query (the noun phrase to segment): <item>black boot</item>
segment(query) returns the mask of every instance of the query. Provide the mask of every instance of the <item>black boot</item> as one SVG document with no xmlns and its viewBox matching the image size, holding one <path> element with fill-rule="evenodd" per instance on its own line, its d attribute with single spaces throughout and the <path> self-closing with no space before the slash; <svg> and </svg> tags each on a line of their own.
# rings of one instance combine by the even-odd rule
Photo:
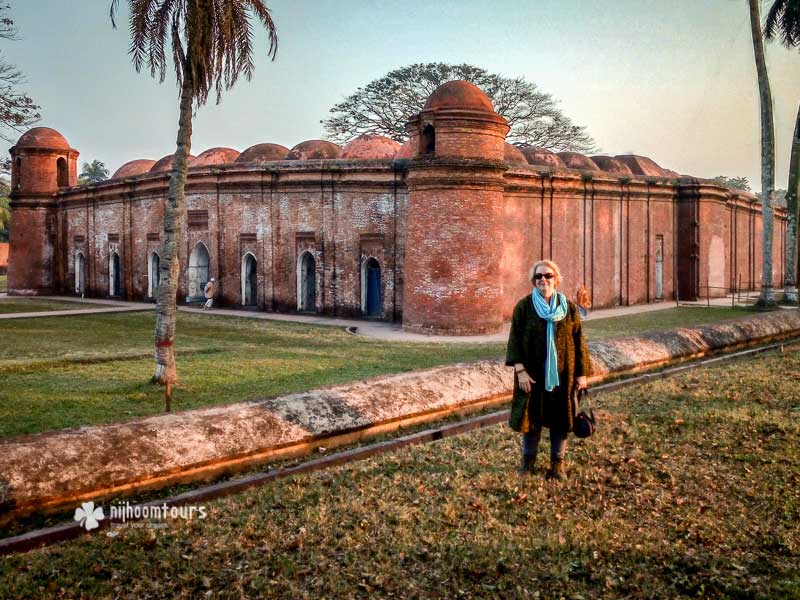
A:
<svg viewBox="0 0 800 600">
<path fill-rule="evenodd" d="M 534 473 L 535 471 L 536 454 L 523 454 L 522 456 L 521 465 L 518 473 L 522 475 Z"/>
<path fill-rule="evenodd" d="M 562 481 L 567 479 L 565 465 L 563 460 L 553 460 L 549 469 L 546 474 L 547 479 L 557 480 Z"/>
</svg>

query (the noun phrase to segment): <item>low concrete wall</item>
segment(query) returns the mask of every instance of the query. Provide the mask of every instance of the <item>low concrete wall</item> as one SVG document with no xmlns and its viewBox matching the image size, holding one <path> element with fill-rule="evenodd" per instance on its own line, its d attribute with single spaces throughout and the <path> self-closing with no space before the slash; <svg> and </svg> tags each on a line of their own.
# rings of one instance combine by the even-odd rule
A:
<svg viewBox="0 0 800 600">
<path fill-rule="evenodd" d="M 81 500 L 163 486 L 181 481 L 202 479 L 255 464 L 308 453 L 320 445 L 331 447 L 410 424 L 432 420 L 457 411 L 468 411 L 507 400 L 511 391 L 512 375 L 501 361 L 482 361 L 378 378 L 264 400 L 151 417 L 118 424 L 80 428 L 9 439 L 0 442 L 0 521 L 22 514 L 74 504 Z M 597 381 L 647 368 L 800 334 L 800 311 L 782 311 L 700 327 L 590 343 Z"/>
</svg>

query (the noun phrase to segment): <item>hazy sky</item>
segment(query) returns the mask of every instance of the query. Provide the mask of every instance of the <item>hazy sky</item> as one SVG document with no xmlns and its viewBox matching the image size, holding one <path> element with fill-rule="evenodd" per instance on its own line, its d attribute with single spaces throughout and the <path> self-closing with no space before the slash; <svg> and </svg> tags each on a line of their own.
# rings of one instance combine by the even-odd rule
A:
<svg viewBox="0 0 800 600">
<path fill-rule="evenodd" d="M 359 87 L 395 68 L 415 62 L 467 62 L 509 76 L 523 76 L 557 98 L 564 113 L 587 128 L 604 154 L 634 153 L 649 156 L 664 168 L 703 177 L 747 175 L 754 190 L 760 190 L 759 120 L 758 93 L 746 0 L 518 0 L 397 0 L 268 0 L 280 36 L 276 61 L 266 61 L 265 35 L 258 33 L 256 74 L 251 82 L 243 80 L 216 105 L 212 102 L 197 112 L 192 149 L 194 155 L 212 146 L 227 146 L 242 150 L 261 141 L 289 146 L 324 135 L 320 123 L 332 106 Z M 42 108 L 42 125 L 56 128 L 80 153 L 79 162 L 101 159 L 112 172 L 126 161 L 138 158 L 159 158 L 174 151 L 177 128 L 177 90 L 171 70 L 162 85 L 147 74 L 137 74 L 129 60 L 126 0 L 121 0 L 120 30 L 111 29 L 107 0 L 12 0 L 12 12 L 21 33 L 18 42 L 0 41 L 4 55 L 27 75 L 26 90 Z M 800 55 L 772 42 L 767 49 L 776 116 L 776 184 L 786 188 L 790 145 L 800 98 Z"/>
</svg>

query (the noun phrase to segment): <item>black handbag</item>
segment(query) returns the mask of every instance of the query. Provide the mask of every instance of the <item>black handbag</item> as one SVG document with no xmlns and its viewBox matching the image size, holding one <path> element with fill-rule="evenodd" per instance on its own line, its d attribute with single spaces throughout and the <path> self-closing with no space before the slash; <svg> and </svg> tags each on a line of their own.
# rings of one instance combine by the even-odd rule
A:
<svg viewBox="0 0 800 600">
<path fill-rule="evenodd" d="M 573 393 L 573 400 L 575 404 L 575 414 L 573 422 L 573 432 L 576 437 L 581 438 L 588 438 L 595 432 L 596 426 L 596 419 L 593 413 L 590 396 L 588 388 L 583 388 Z M 584 400 L 586 405 L 583 406 Z"/>
</svg>

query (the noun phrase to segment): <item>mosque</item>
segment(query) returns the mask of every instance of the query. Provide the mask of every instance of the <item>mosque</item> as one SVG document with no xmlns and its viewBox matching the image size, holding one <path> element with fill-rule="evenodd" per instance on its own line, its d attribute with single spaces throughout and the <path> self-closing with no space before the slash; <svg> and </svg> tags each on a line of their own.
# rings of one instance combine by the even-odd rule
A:
<svg viewBox="0 0 800 600">
<path fill-rule="evenodd" d="M 217 278 L 220 304 L 257 310 L 365 317 L 398 322 L 408 331 L 464 335 L 498 331 L 509 318 L 515 302 L 531 290 L 527 269 L 540 258 L 552 258 L 562 267 L 562 289 L 570 298 L 585 281 L 595 308 L 724 295 L 733 289 L 756 289 L 761 277 L 761 206 L 755 195 L 663 169 L 649 158 L 632 155 L 589 157 L 574 153 L 515 147 L 504 141 L 510 127 L 479 88 L 460 80 L 441 85 L 407 126 L 410 139 L 403 145 L 379 136 L 359 137 L 342 148 L 325 140 L 304 141 L 291 149 L 266 142 L 240 151 L 213 147 L 191 158 L 185 190 L 186 212 L 180 254 L 180 302 L 198 299 L 208 278 Z M 127 162 L 106 182 L 77 186 L 77 151 L 54 129 L 38 127 L 25 132 L 12 149 L 12 219 L 8 285 L 10 295 L 69 294 L 152 302 L 158 292 L 164 216 L 172 157 Z M 785 260 L 786 213 L 775 209 L 773 282 L 782 286 Z"/>
</svg>

